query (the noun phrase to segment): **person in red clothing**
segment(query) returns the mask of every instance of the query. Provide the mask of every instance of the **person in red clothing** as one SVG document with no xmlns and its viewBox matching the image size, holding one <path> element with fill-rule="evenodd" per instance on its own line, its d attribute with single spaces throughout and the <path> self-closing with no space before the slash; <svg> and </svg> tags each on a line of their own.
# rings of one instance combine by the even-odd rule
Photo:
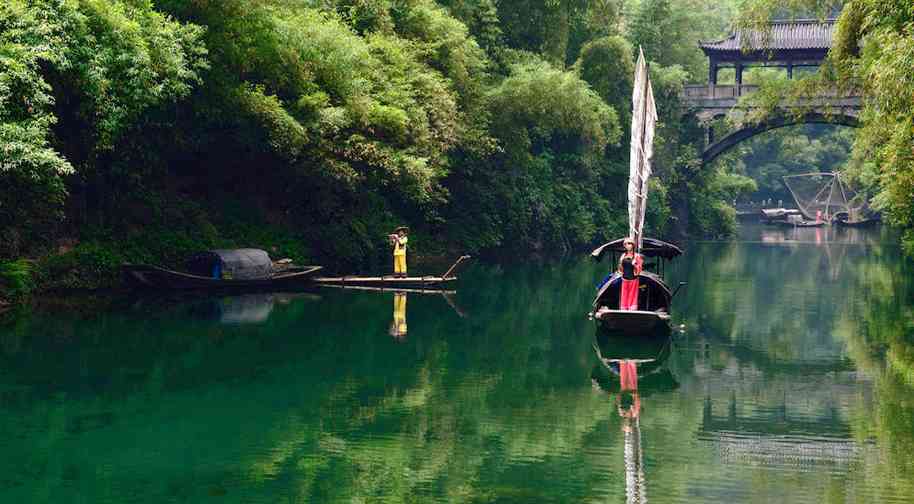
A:
<svg viewBox="0 0 914 504">
<path fill-rule="evenodd" d="M 620 296 L 620 310 L 638 310 L 638 295 L 639 281 L 637 276 L 641 274 L 643 263 L 643 257 L 635 251 L 633 238 L 627 238 L 622 242 L 625 250 L 621 257 L 618 270 L 622 275 L 622 282 Z"/>
</svg>

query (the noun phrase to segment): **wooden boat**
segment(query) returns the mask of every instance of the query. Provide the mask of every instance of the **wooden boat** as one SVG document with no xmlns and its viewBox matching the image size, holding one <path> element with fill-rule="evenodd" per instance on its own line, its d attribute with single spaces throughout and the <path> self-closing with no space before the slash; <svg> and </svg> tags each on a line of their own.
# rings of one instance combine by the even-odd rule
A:
<svg viewBox="0 0 914 504">
<path fill-rule="evenodd" d="M 235 289 L 252 288 L 277 290 L 302 287 L 308 284 L 310 277 L 323 268 L 320 266 L 306 266 L 298 268 L 292 268 L 266 278 L 246 279 L 228 279 L 208 277 L 185 273 L 150 265 L 142 265 L 124 264 L 121 269 L 127 280 L 135 285 L 156 289 L 171 290 Z"/>
<path fill-rule="evenodd" d="M 317 285 L 385 288 L 394 291 L 406 289 L 427 289 L 444 286 L 457 280 L 453 273 L 460 264 L 471 256 L 463 255 L 441 276 L 427 276 L 399 277 L 392 275 L 370 276 L 315 277 L 310 280 Z"/>
<path fill-rule="evenodd" d="M 855 221 L 841 220 L 837 220 L 833 221 L 837 226 L 842 227 L 846 227 L 861 228 L 870 227 L 874 226 L 880 222 L 880 218 L 871 218 Z"/>
<path fill-rule="evenodd" d="M 802 220 L 798 221 L 777 221 L 773 223 L 779 226 L 791 228 L 796 227 L 804 228 L 809 227 L 824 227 L 827 223 L 823 221 L 815 222 L 817 221 L 809 221 Z"/>
<path fill-rule="evenodd" d="M 658 119 L 647 66 L 643 53 L 640 49 L 636 66 L 633 90 L 633 110 L 631 130 L 630 171 L 628 190 L 629 236 L 634 243 L 634 250 L 646 258 L 656 258 L 656 263 L 643 265 L 645 269 L 639 276 L 638 310 L 619 310 L 623 278 L 617 271 L 602 282 L 592 303 L 592 310 L 589 315 L 608 331 L 640 336 L 653 334 L 659 331 L 669 331 L 670 304 L 675 293 L 670 291 L 661 277 L 666 261 L 681 254 L 681 250 L 674 245 L 659 240 L 643 237 L 643 230 L 647 201 L 655 125 Z M 617 239 L 594 250 L 590 256 L 598 260 L 608 251 L 612 251 L 614 271 L 616 255 L 624 253 L 624 239 Z M 653 267 L 655 272 L 646 271 Z"/>
<path fill-rule="evenodd" d="M 604 281 L 593 301 L 591 316 L 600 323 L 602 329 L 609 332 L 643 337 L 668 335 L 670 328 L 670 306 L 676 291 L 671 291 L 662 278 L 665 262 L 681 254 L 681 249 L 671 244 L 656 239 L 644 238 L 640 254 L 646 258 L 656 258 L 655 262 L 646 264 L 646 268 L 655 268 L 655 272 L 643 271 L 639 276 L 638 310 L 619 310 L 622 279 L 620 272 L 615 272 Z M 622 239 L 606 244 L 592 252 L 592 257 L 598 259 L 608 251 L 612 251 L 612 264 L 616 264 L 617 254 L 622 254 Z"/>
<path fill-rule="evenodd" d="M 772 208 L 768 209 L 761 209 L 759 215 L 762 222 L 769 224 L 774 224 L 787 221 L 791 215 L 801 215 L 800 211 L 796 209 L 778 208 Z"/>
<path fill-rule="evenodd" d="M 266 252 L 259 249 L 218 249 L 198 253 L 189 258 L 187 265 L 188 272 L 180 272 L 156 266 L 127 264 L 122 265 L 122 271 L 127 281 L 135 285 L 164 290 L 226 289 L 252 288 L 277 290 L 301 287 L 307 284 L 306 280 L 319 271 L 321 266 L 288 267 L 284 265 L 274 264 Z"/>
</svg>

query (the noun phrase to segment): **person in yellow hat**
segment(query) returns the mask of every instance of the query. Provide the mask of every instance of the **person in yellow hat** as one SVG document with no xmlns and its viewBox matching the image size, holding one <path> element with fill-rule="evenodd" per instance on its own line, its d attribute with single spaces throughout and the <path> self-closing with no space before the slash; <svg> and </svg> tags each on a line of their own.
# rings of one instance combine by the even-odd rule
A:
<svg viewBox="0 0 914 504">
<path fill-rule="evenodd" d="M 406 277 L 407 272 L 406 259 L 406 253 L 408 238 L 407 239 L 408 228 L 404 226 L 401 226 L 395 229 L 394 233 L 390 235 L 390 241 L 393 246 L 394 266 L 394 275 L 400 277 Z"/>
</svg>

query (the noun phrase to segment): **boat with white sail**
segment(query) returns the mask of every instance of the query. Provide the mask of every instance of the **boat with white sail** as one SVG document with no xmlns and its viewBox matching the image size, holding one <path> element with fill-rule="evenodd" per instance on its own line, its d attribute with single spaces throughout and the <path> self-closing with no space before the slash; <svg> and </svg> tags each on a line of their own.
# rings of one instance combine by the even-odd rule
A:
<svg viewBox="0 0 914 504">
<path fill-rule="evenodd" d="M 597 286 L 598 292 L 592 303 L 591 317 L 599 322 L 603 328 L 631 335 L 662 333 L 669 330 L 670 304 L 675 294 L 662 279 L 666 262 L 681 254 L 681 250 L 673 244 L 643 236 L 648 190 L 648 182 L 652 171 L 653 143 L 655 127 L 658 118 L 644 54 L 640 49 L 636 68 L 633 93 L 633 108 L 631 132 L 630 171 L 628 190 L 629 236 L 606 243 L 593 251 L 590 256 L 597 260 L 612 256 L 613 266 L 619 265 L 617 254 L 621 256 L 626 253 L 625 242 L 632 241 L 633 252 L 640 255 L 637 266 L 633 266 L 631 261 L 607 277 Z M 628 304 L 622 307 L 623 299 Z"/>
</svg>

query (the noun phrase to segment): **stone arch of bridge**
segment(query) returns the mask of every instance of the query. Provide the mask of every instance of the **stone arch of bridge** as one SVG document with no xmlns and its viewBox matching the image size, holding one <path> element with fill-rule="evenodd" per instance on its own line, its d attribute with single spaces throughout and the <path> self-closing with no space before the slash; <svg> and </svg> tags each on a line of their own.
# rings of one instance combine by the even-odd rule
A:
<svg viewBox="0 0 914 504">
<path fill-rule="evenodd" d="M 859 126 L 858 120 L 855 115 L 844 113 L 826 115 L 819 113 L 809 113 L 799 117 L 791 116 L 778 116 L 761 123 L 739 129 L 730 133 L 719 140 L 707 146 L 702 153 L 702 161 L 705 166 L 721 155 L 742 142 L 760 134 L 774 129 L 801 124 L 828 124 L 855 127 Z"/>
</svg>

